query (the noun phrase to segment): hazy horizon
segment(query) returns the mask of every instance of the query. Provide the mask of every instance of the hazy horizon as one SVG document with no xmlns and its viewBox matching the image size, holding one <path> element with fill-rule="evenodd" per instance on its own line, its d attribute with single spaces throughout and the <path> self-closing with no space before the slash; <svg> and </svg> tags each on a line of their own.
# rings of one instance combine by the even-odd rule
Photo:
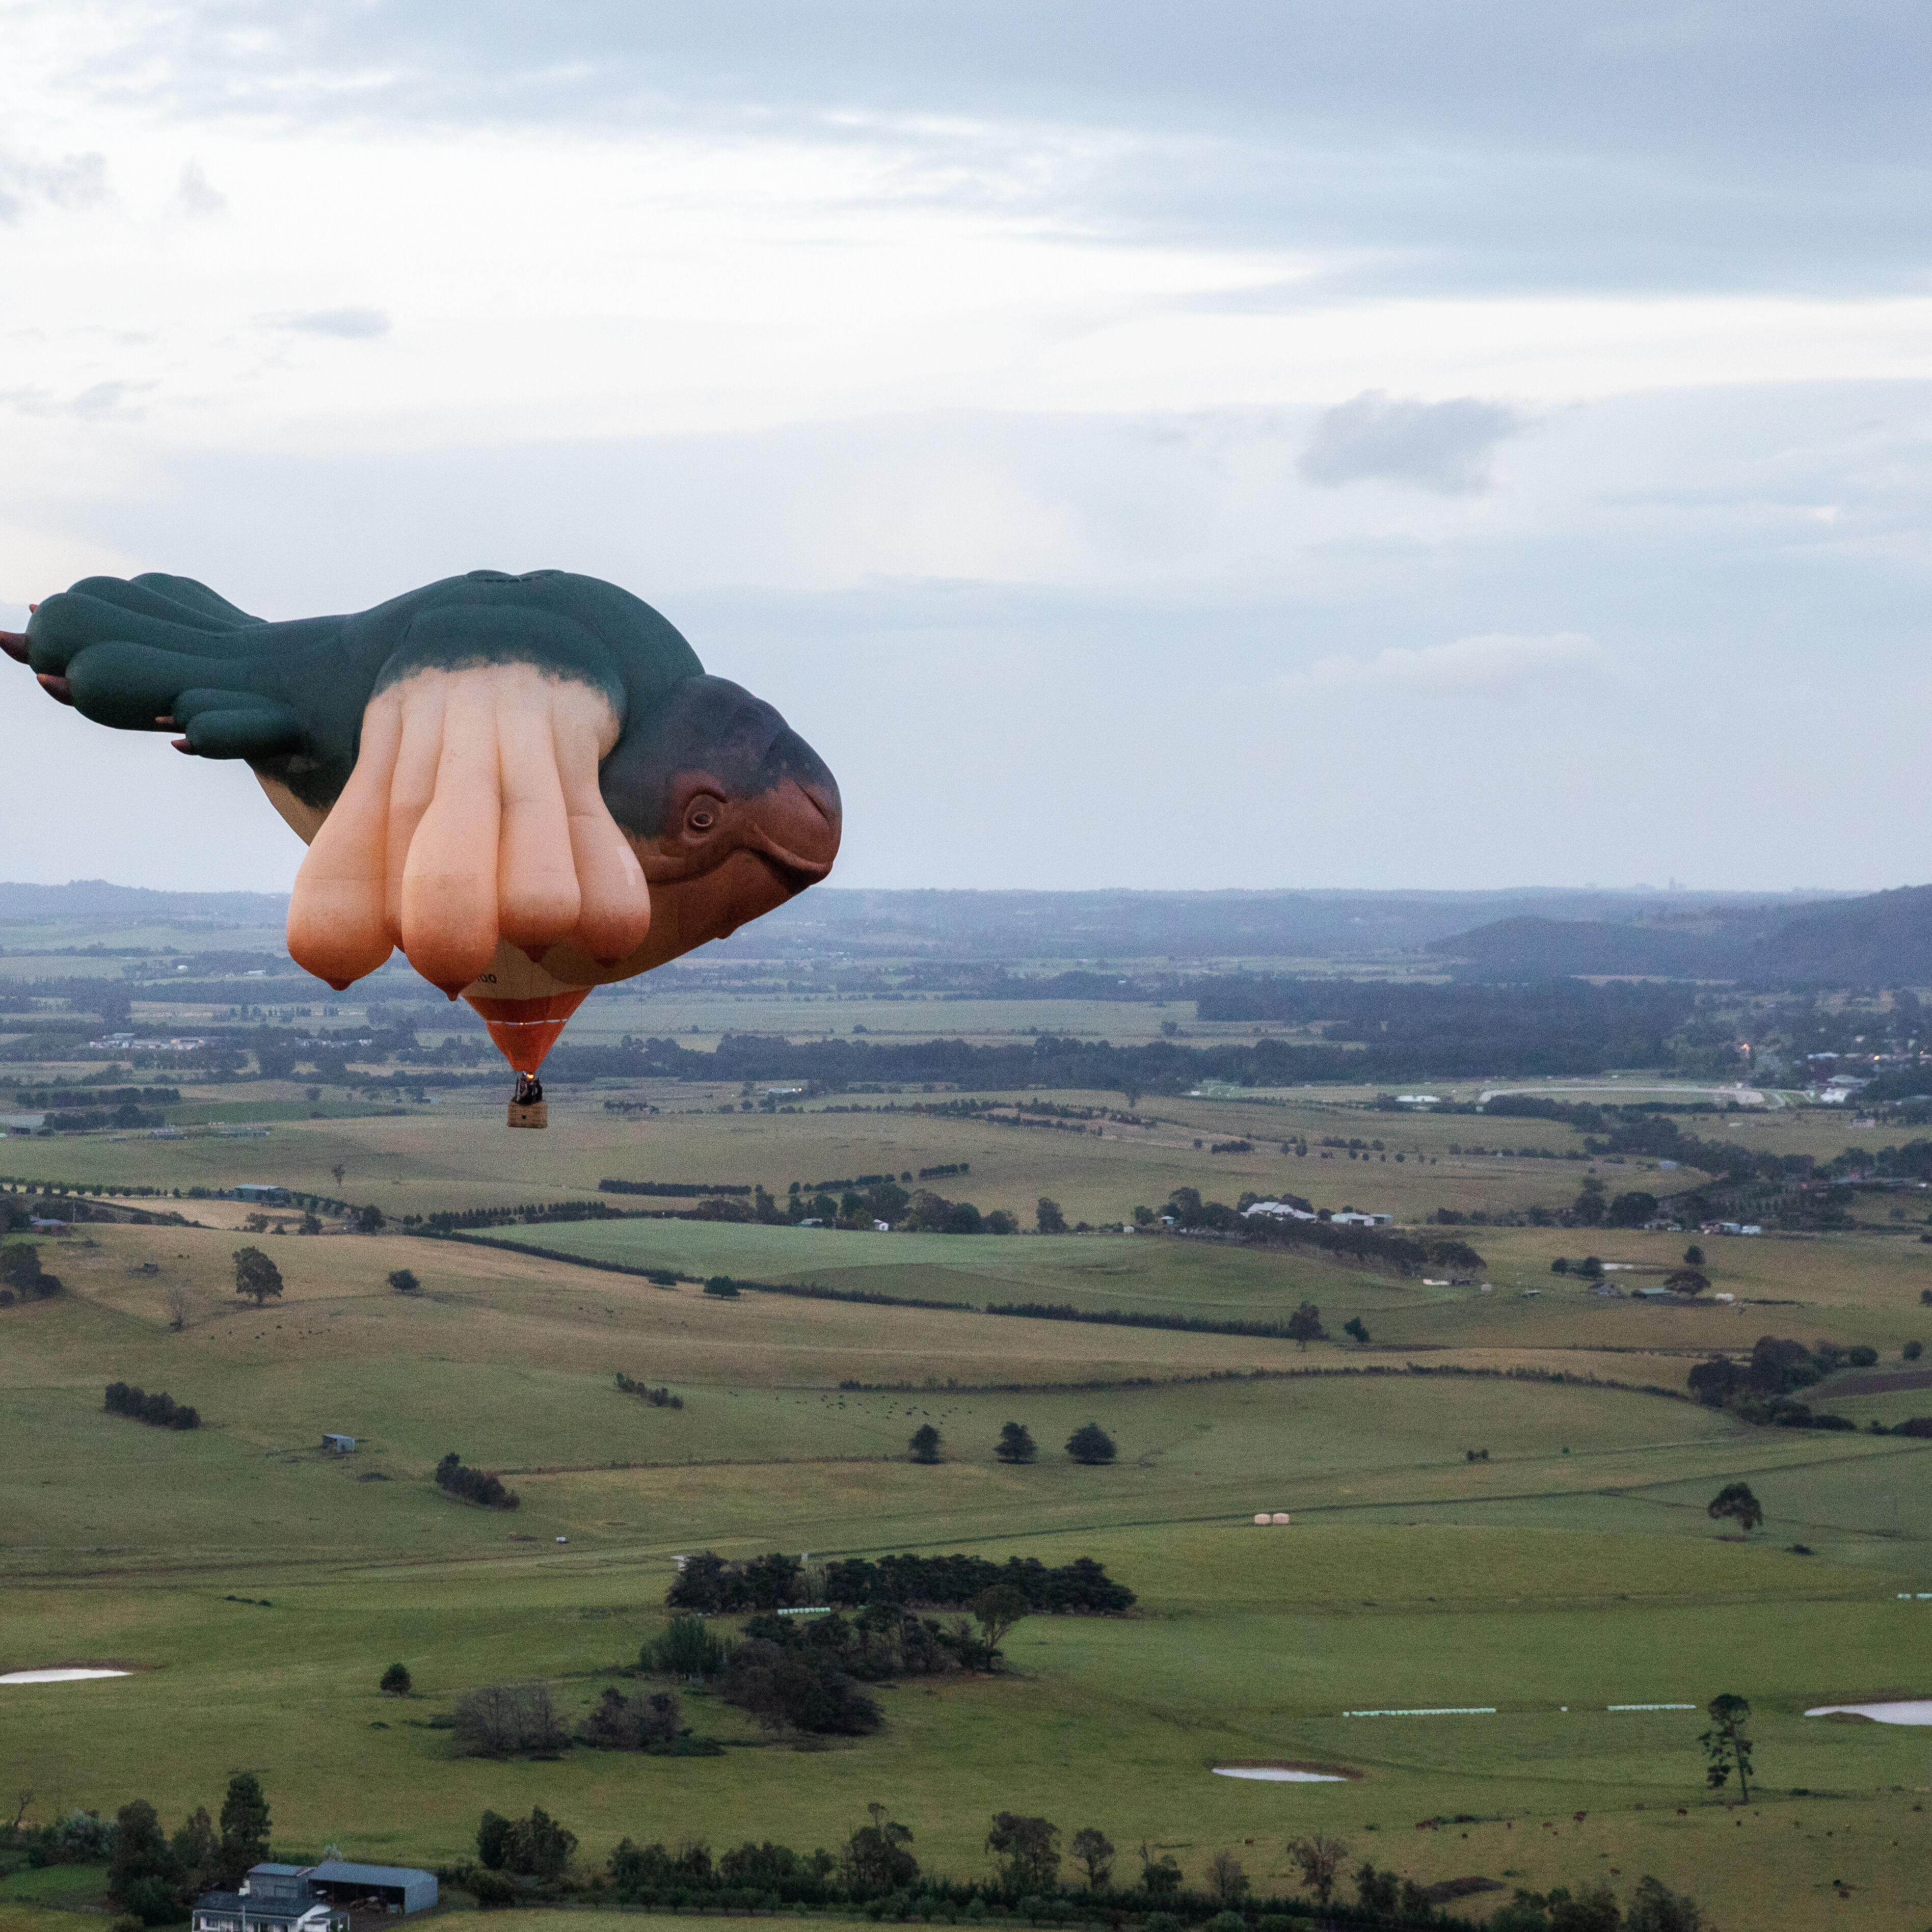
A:
<svg viewBox="0 0 1932 1932">
<path fill-rule="evenodd" d="M 1932 875 L 1910 797 L 1919 770 L 1932 403 L 1924 72 L 1932 23 L 1910 8 L 1765 8 L 1381 5 L 872 6 L 464 5 L 0 4 L 15 86 L 0 158 L 0 242 L 23 300 L 1 325 L 0 626 L 83 574 L 180 572 L 271 617 L 359 608 L 469 568 L 560 566 L 613 578 L 664 610 L 714 668 L 776 702 L 838 773 L 848 806 L 841 886 L 1472 886 L 1489 878 L 1726 878 L 1744 892 Z M 248 778 L 64 714 L 8 670 L 0 799 L 23 874 L 283 888 L 302 853 Z"/>
</svg>

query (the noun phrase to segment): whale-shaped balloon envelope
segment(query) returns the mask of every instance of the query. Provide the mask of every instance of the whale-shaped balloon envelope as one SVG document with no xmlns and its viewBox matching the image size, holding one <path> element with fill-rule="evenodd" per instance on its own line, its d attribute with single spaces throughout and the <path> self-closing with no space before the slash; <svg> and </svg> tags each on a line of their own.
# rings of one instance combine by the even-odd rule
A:
<svg viewBox="0 0 1932 1932">
<path fill-rule="evenodd" d="M 476 1008 L 519 1078 L 512 1122 L 542 1124 L 540 1064 L 590 988 L 646 972 L 774 908 L 829 873 L 841 839 L 840 794 L 825 764 L 769 704 L 705 670 L 688 643 L 657 611 L 619 586 L 570 573 L 476 572 L 431 584 L 359 614 L 272 622 L 250 616 L 194 580 L 158 574 L 86 579 L 34 608 L 25 635 L 0 633 L 0 649 L 28 665 L 50 694 L 106 726 L 174 733 L 183 752 L 247 761 L 277 810 L 310 846 L 291 897 L 287 941 L 292 958 L 339 989 L 379 968 L 400 946 L 418 973 Z"/>
</svg>

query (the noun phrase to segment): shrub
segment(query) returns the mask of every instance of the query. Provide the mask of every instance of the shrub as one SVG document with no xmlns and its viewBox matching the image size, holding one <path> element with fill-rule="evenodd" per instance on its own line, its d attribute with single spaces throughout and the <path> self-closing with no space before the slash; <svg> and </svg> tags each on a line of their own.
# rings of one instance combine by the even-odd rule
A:
<svg viewBox="0 0 1932 1932">
<path fill-rule="evenodd" d="M 406 1268 L 391 1271 L 387 1277 L 388 1285 L 398 1293 L 406 1294 L 414 1294 L 420 1289 L 420 1282 L 412 1271 Z"/>
<path fill-rule="evenodd" d="M 728 1642 L 710 1630 L 702 1618 L 695 1615 L 672 1617 L 663 1636 L 654 1642 L 646 1642 L 640 1654 L 640 1666 L 646 1670 L 656 1670 L 676 1677 L 708 1679 L 721 1675 L 728 1664 L 731 1648 Z"/>
<path fill-rule="evenodd" d="M 547 1685 L 538 1682 L 524 1684 L 481 1688 L 466 1694 L 458 1703 L 454 1716 L 458 1749 L 460 1754 L 500 1758 L 514 1756 L 555 1756 L 566 1747 L 569 1740 Z"/>
<path fill-rule="evenodd" d="M 1066 1444 L 1066 1454 L 1078 1463 L 1089 1466 L 1110 1463 L 1116 1458 L 1116 1447 L 1112 1438 L 1096 1424 L 1090 1422 L 1075 1432 Z"/>
<path fill-rule="evenodd" d="M 616 1688 L 607 1688 L 578 1733 L 585 1743 L 602 1749 L 645 1750 L 667 1749 L 675 1743 L 682 1728 L 680 1702 L 674 1694 L 662 1691 L 628 1697 Z"/>
<path fill-rule="evenodd" d="M 152 1875 L 130 1882 L 120 1894 L 120 1901 L 128 1913 L 138 1918 L 143 1927 L 157 1927 L 187 1919 L 188 1913 L 180 1906 L 167 1880 L 158 1875 Z"/>
<path fill-rule="evenodd" d="M 496 1870 L 477 1868 L 466 1875 L 465 1888 L 471 1892 L 480 1910 L 500 1909 L 515 1903 L 518 1890 L 512 1881 Z"/>
<path fill-rule="evenodd" d="M 505 1486 L 499 1477 L 464 1465 L 458 1452 L 447 1454 L 437 1465 L 435 1479 L 439 1487 L 463 1500 L 497 1510 L 510 1510 L 520 1508 L 520 1496 Z"/>
<path fill-rule="evenodd" d="M 721 1693 L 725 1700 L 749 1712 L 764 1730 L 776 1732 L 788 1727 L 814 1735 L 863 1736 L 879 1730 L 884 1718 L 875 1701 L 858 1688 L 828 1652 L 803 1647 L 794 1650 L 775 1640 L 758 1636 L 740 1644 L 734 1652 Z"/>
</svg>

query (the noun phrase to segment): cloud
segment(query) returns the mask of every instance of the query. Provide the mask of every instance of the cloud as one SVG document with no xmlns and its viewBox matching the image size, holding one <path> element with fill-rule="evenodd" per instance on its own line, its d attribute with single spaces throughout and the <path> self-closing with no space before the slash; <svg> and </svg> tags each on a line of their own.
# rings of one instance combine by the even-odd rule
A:
<svg viewBox="0 0 1932 1932">
<path fill-rule="evenodd" d="M 392 320 L 387 310 L 374 307 L 348 307 L 296 312 L 262 318 L 267 326 L 349 340 L 369 340 L 388 334 Z"/>
<path fill-rule="evenodd" d="M 154 389 L 152 382 L 112 380 L 100 381 L 64 399 L 42 386 L 0 392 L 0 400 L 24 416 L 36 417 L 71 416 L 86 419 L 133 418 L 143 413 L 131 400 Z"/>
<path fill-rule="evenodd" d="M 1560 632 L 1540 636 L 1493 632 L 1418 649 L 1387 648 L 1366 660 L 1330 656 L 1282 680 L 1286 688 L 1306 694 L 1426 695 L 1512 698 L 1534 687 L 1604 676 L 1611 667 L 1609 656 L 1593 639 L 1579 632 Z"/>
<path fill-rule="evenodd" d="M 1487 461 L 1497 444 L 1523 427 L 1524 418 L 1504 405 L 1469 397 L 1432 404 L 1370 390 L 1326 411 L 1317 421 L 1314 434 L 1299 464 L 1302 474 L 1310 482 L 1329 488 L 1367 478 L 1387 479 L 1448 494 L 1478 494 L 1490 487 Z"/>
<path fill-rule="evenodd" d="M 35 202 L 66 210 L 88 208 L 104 199 L 106 193 L 105 160 L 98 152 L 64 156 L 57 161 L 39 161 L 0 152 L 0 223 L 16 223 Z"/>
<path fill-rule="evenodd" d="M 191 216 L 208 216 L 224 212 L 229 206 L 226 196 L 212 186 L 200 161 L 190 159 L 182 168 L 177 189 L 177 199 L 183 211 Z"/>
</svg>

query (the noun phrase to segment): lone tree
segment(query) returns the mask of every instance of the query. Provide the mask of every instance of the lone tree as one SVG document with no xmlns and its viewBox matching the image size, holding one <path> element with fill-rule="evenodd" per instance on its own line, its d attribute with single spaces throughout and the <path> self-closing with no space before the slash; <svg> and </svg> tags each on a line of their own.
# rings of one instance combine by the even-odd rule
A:
<svg viewBox="0 0 1932 1932">
<path fill-rule="evenodd" d="M 236 1878 L 268 1856 L 271 1823 L 269 1808 L 258 1778 L 251 1772 L 238 1772 L 231 1777 L 219 1817 L 222 1861 L 226 1870 Z"/>
<path fill-rule="evenodd" d="M 1010 1420 L 1004 1425 L 994 1453 L 998 1460 L 1005 1462 L 1016 1464 L 1031 1464 L 1037 1456 L 1037 1446 L 1025 1424 Z"/>
<path fill-rule="evenodd" d="M 1742 1802 L 1748 1804 L 1748 1778 L 1751 1768 L 1752 1743 L 1744 1731 L 1751 1712 L 1747 1700 L 1732 1694 L 1721 1694 L 1706 1706 L 1712 1726 L 1699 1738 L 1708 1760 L 1707 1784 L 1714 1791 L 1724 1788 L 1734 1767 L 1738 1775 Z"/>
<path fill-rule="evenodd" d="M 1735 1520 L 1747 1534 L 1762 1524 L 1764 1519 L 1762 1507 L 1748 1485 L 1741 1481 L 1726 1485 L 1708 1506 L 1708 1514 L 1713 1520 Z"/>
<path fill-rule="evenodd" d="M 1290 1860 L 1300 1872 L 1304 1887 L 1316 1894 L 1318 1903 L 1326 1907 L 1349 1849 L 1344 1840 L 1320 1832 L 1289 1840 L 1286 1848 Z"/>
<path fill-rule="evenodd" d="M 1073 1857 L 1086 1868 L 1089 1891 L 1097 1892 L 1110 1885 L 1115 1847 L 1098 1828 L 1089 1826 L 1076 1831 L 1070 1844 Z"/>
<path fill-rule="evenodd" d="M 1359 1316 L 1352 1318 L 1345 1325 L 1344 1332 L 1360 1346 L 1366 1346 L 1371 1340 L 1370 1334 Z"/>
<path fill-rule="evenodd" d="M 1701 1246 L 1694 1243 L 1684 1252 L 1683 1260 L 1685 1264 L 1692 1268 L 1702 1268 L 1705 1263 L 1705 1256 Z"/>
<path fill-rule="evenodd" d="M 1234 1907 L 1242 1894 L 1249 1891 L 1250 1883 L 1238 1857 L 1226 1849 L 1216 1851 L 1210 1859 L 1207 1873 L 1208 1886 L 1216 1900 L 1224 1909 Z"/>
<path fill-rule="evenodd" d="M 1018 1894 L 1055 1890 L 1060 1855 L 1056 1845 L 1060 1828 L 1042 1816 L 1026 1816 L 1003 1811 L 993 1818 L 986 1847 L 1005 1862 L 1004 1875 L 1007 1886 Z"/>
<path fill-rule="evenodd" d="M 1030 1612 L 1030 1606 L 1024 1593 L 1010 1583 L 994 1583 L 974 1598 L 968 1606 L 980 1624 L 989 1652 L 996 1648 L 1011 1628 Z"/>
<path fill-rule="evenodd" d="M 389 1273 L 387 1277 L 388 1286 L 399 1294 L 409 1294 L 416 1293 L 421 1286 L 418 1279 L 409 1268 L 400 1268 Z"/>
<path fill-rule="evenodd" d="M 386 1668 L 380 1681 L 379 1688 L 382 1693 L 400 1697 L 408 1696 L 412 1690 L 412 1679 L 410 1672 L 404 1664 L 397 1661 Z"/>
<path fill-rule="evenodd" d="M 1304 1300 L 1288 1320 L 1287 1330 L 1288 1338 L 1295 1341 L 1304 1352 L 1310 1340 L 1329 1339 L 1322 1324 L 1319 1308 L 1312 1303 Z"/>
<path fill-rule="evenodd" d="M 939 1462 L 942 1438 L 937 1427 L 928 1423 L 922 1425 L 909 1439 L 908 1448 L 910 1460 L 917 1463 L 932 1465 Z"/>
<path fill-rule="evenodd" d="M 252 1298 L 259 1309 L 270 1296 L 280 1297 L 284 1288 L 282 1278 L 274 1262 L 259 1249 L 250 1245 L 234 1252 L 237 1294 Z"/>
<path fill-rule="evenodd" d="M 1088 1466 L 1112 1463 L 1116 1455 L 1116 1447 L 1112 1438 L 1096 1424 L 1090 1422 L 1076 1431 L 1066 1444 L 1066 1454 L 1077 1462 Z"/>
<path fill-rule="evenodd" d="M 910 1829 L 890 1817 L 886 1805 L 874 1802 L 866 1807 L 873 1823 L 858 1828 L 848 1841 L 842 1862 L 844 1875 L 854 1891 L 863 1897 L 894 1891 L 908 1884 L 919 1873 L 918 1861 L 908 1849 L 914 1840 Z"/>
<path fill-rule="evenodd" d="M 1036 1220 L 1038 1232 L 1042 1234 L 1064 1234 L 1068 1232 L 1068 1226 L 1060 1204 L 1049 1197 L 1039 1197 L 1036 1206 Z"/>
</svg>

